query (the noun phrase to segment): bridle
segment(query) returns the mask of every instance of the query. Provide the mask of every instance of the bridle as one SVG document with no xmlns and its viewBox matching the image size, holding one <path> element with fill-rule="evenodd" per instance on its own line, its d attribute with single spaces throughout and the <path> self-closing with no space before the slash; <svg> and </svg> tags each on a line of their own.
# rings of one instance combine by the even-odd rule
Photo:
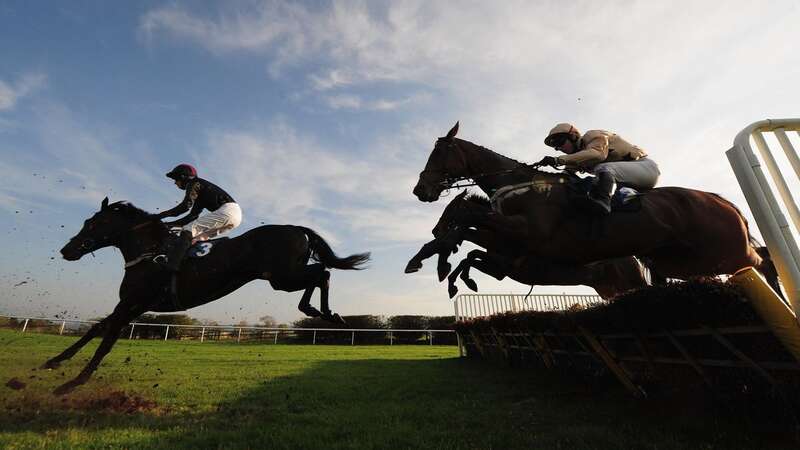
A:
<svg viewBox="0 0 800 450">
<path fill-rule="evenodd" d="M 489 172 L 482 172 L 477 174 L 460 176 L 450 176 L 444 169 L 424 169 L 420 174 L 421 180 L 428 174 L 442 174 L 442 181 L 435 183 L 443 187 L 443 193 L 450 190 L 474 186 L 478 186 L 478 180 L 493 176 L 511 173 L 519 169 L 519 167 L 515 168 Z M 466 157 L 462 148 L 458 146 L 454 139 L 439 138 L 436 143 L 447 140 L 447 151 L 454 152 L 458 155 L 465 170 L 469 168 Z M 538 164 L 525 165 L 533 169 L 537 169 L 541 166 Z M 472 183 L 455 184 L 466 180 L 472 180 Z M 441 196 L 446 198 L 446 195 Z"/>
<path fill-rule="evenodd" d="M 104 237 L 98 241 L 92 238 L 86 238 L 82 239 L 77 249 L 79 251 L 83 254 L 91 253 L 93 255 L 94 250 L 104 247 L 111 244 L 120 236 L 145 227 L 153 223 L 153 220 L 149 220 L 138 224 Z"/>
</svg>

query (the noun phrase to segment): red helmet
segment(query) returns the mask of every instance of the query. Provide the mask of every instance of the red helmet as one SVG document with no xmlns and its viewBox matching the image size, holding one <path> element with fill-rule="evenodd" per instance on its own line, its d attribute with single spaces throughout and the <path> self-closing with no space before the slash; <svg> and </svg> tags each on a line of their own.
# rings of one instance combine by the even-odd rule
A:
<svg viewBox="0 0 800 450">
<path fill-rule="evenodd" d="M 169 178 L 176 180 L 184 180 L 193 178 L 197 177 L 197 172 L 195 168 L 191 165 L 187 164 L 179 164 L 169 172 L 165 175 Z"/>
</svg>

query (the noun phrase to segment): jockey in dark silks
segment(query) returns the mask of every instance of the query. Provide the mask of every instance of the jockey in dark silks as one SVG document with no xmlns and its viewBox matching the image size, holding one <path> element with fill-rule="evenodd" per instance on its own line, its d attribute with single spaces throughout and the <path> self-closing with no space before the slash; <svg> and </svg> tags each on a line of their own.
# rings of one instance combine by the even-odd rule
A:
<svg viewBox="0 0 800 450">
<path fill-rule="evenodd" d="M 610 200 L 617 185 L 629 187 L 641 191 L 652 189 L 656 185 L 660 172 L 657 164 L 649 158 L 645 150 L 626 141 L 617 134 L 602 130 L 591 130 L 582 135 L 574 126 L 568 123 L 560 123 L 553 128 L 545 139 L 543 143 L 567 154 L 559 157 L 546 156 L 537 165 L 564 166 L 568 169 L 593 173 L 595 177 L 594 184 L 589 197 L 589 205 L 592 211 L 598 214 L 607 214 L 611 212 Z"/>
<path fill-rule="evenodd" d="M 166 226 L 182 228 L 178 238 L 166 256 L 157 257 L 156 261 L 170 271 L 178 272 L 185 253 L 194 241 L 209 239 L 231 230 L 240 225 L 242 218 L 241 210 L 239 206 L 229 194 L 216 185 L 204 179 L 198 177 L 195 168 L 188 164 L 180 164 L 165 175 L 174 180 L 177 187 L 186 191 L 183 201 L 175 207 L 157 214 L 157 218 L 174 217 L 189 211 L 187 215 L 172 222 L 166 222 Z M 208 214 L 199 215 L 204 209 L 209 210 Z"/>
</svg>

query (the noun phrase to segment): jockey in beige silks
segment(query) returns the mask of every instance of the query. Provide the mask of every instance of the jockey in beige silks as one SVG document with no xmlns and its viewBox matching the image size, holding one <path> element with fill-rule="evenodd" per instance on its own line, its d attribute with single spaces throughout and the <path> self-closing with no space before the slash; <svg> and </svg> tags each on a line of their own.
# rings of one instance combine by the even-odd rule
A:
<svg viewBox="0 0 800 450">
<path fill-rule="evenodd" d="M 599 214 L 608 214 L 611 210 L 611 198 L 617 185 L 628 187 L 641 191 L 651 189 L 656 185 L 660 172 L 657 164 L 650 158 L 645 150 L 628 142 L 615 133 L 602 130 L 591 130 L 582 135 L 574 126 L 568 123 L 560 123 L 555 126 L 544 140 L 545 144 L 566 154 L 558 157 L 546 156 L 537 165 L 566 166 L 567 169 L 593 173 L 596 177 L 589 195 L 591 209 Z"/>
</svg>

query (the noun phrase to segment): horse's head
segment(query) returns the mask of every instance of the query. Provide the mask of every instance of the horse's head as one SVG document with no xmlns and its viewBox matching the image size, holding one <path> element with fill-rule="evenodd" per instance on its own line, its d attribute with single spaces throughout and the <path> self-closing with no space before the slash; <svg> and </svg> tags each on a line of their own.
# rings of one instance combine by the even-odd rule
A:
<svg viewBox="0 0 800 450">
<path fill-rule="evenodd" d="M 489 199 L 478 195 L 472 194 L 468 196 L 466 189 L 452 199 L 445 208 L 437 223 L 432 230 L 434 237 L 438 239 L 446 235 L 457 223 L 461 214 L 480 211 L 484 212 L 490 209 Z"/>
<path fill-rule="evenodd" d="M 467 175 L 468 169 L 465 156 L 462 150 L 458 148 L 455 138 L 459 126 L 458 121 L 447 135 L 438 139 L 431 153 L 424 169 L 420 174 L 419 180 L 413 191 L 414 195 L 422 202 L 432 202 L 438 200 L 441 192 L 449 187 L 448 179 Z"/>
<path fill-rule="evenodd" d="M 101 203 L 101 209 L 91 217 L 84 221 L 84 225 L 77 235 L 71 238 L 67 244 L 60 251 L 65 260 L 76 261 L 86 254 L 102 248 L 118 244 L 118 241 L 123 234 L 139 224 L 146 224 L 153 221 L 159 221 L 145 212 L 126 202 L 117 202 L 110 205 L 107 196 Z"/>
</svg>

